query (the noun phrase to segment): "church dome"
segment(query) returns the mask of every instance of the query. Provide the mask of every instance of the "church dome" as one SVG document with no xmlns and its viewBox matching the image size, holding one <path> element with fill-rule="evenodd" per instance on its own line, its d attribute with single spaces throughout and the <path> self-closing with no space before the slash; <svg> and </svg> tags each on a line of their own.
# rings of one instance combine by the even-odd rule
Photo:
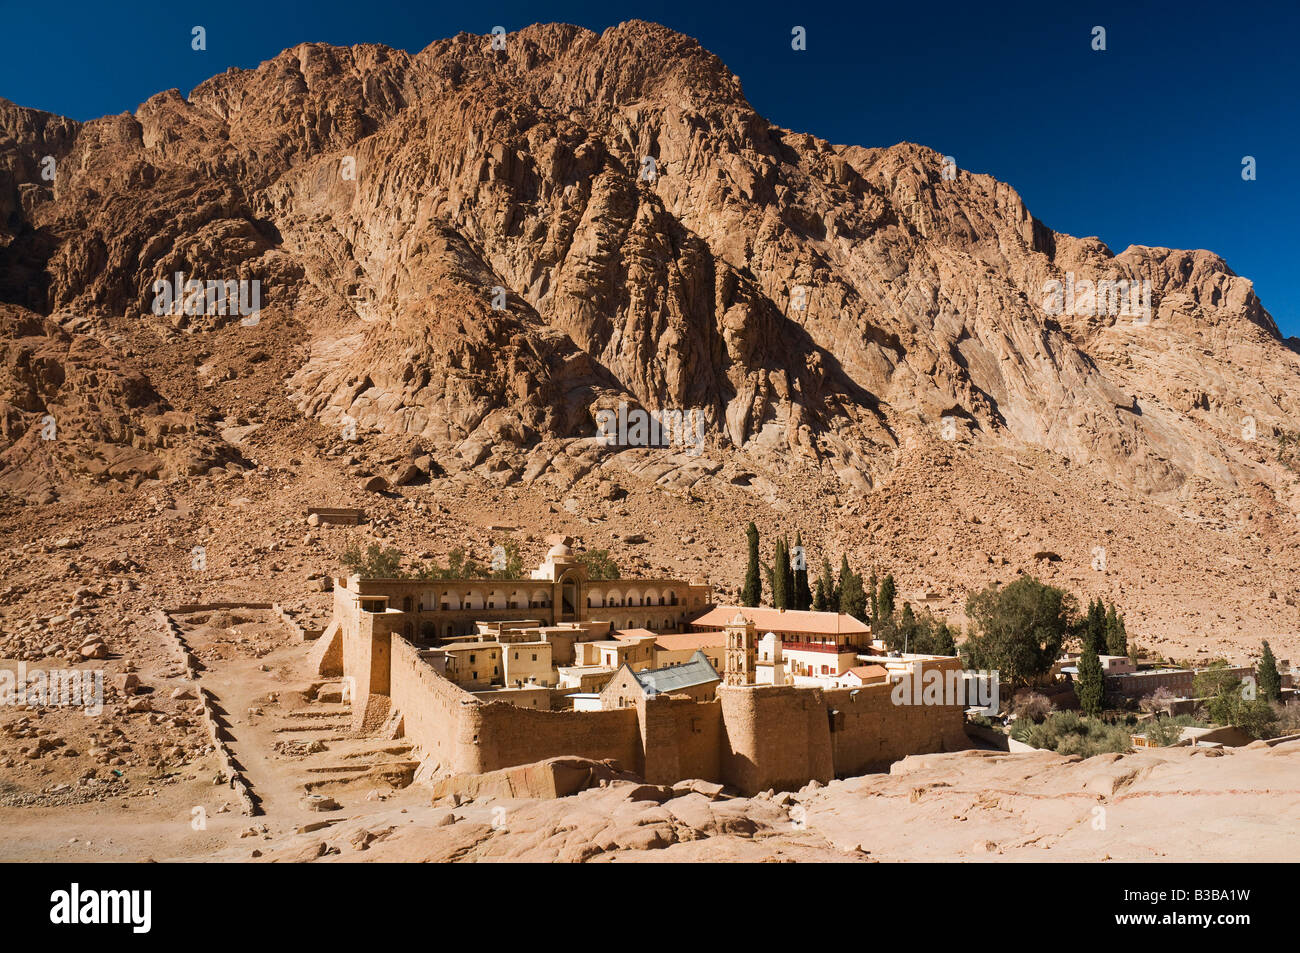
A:
<svg viewBox="0 0 1300 953">
<path fill-rule="evenodd" d="M 745 626 L 749 623 L 742 611 L 738 611 L 730 624 L 734 626 Z"/>
<path fill-rule="evenodd" d="M 547 555 L 549 559 L 558 558 L 571 558 L 573 555 L 573 551 L 570 546 L 560 543 L 551 547 Z"/>
</svg>

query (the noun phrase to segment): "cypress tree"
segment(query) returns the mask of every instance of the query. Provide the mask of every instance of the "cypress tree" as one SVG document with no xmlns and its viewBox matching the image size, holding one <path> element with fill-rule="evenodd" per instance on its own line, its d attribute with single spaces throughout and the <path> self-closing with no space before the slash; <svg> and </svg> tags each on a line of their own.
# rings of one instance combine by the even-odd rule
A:
<svg viewBox="0 0 1300 953">
<path fill-rule="evenodd" d="M 819 580 L 825 595 L 825 611 L 838 611 L 839 605 L 839 597 L 831 565 L 827 557 L 823 554 Z"/>
<path fill-rule="evenodd" d="M 1100 659 L 1090 643 L 1085 646 L 1077 664 L 1078 676 L 1075 688 L 1081 708 L 1085 715 L 1096 716 L 1102 712 L 1104 697 L 1104 682 Z"/>
<path fill-rule="evenodd" d="M 823 580 L 819 578 L 815 581 L 814 594 L 811 608 L 815 611 L 826 611 L 828 606 Z"/>
<path fill-rule="evenodd" d="M 849 565 L 846 555 L 842 555 L 836 587 L 838 612 L 847 613 L 846 600 L 846 595 L 851 595 L 851 583 L 852 571 Z"/>
<path fill-rule="evenodd" d="M 1107 650 L 1105 625 L 1106 621 L 1104 605 L 1099 597 L 1089 603 L 1085 627 L 1085 638 L 1086 646 L 1097 655 L 1105 654 Z"/>
<path fill-rule="evenodd" d="M 853 572 L 848 565 L 847 558 L 843 556 L 839 583 L 840 593 L 839 612 L 849 615 L 861 621 L 866 621 L 867 615 L 867 600 L 863 585 L 862 577 L 858 574 Z"/>
<path fill-rule="evenodd" d="M 759 566 L 759 535 L 755 524 L 751 521 L 746 528 L 746 533 L 748 541 L 748 564 L 744 586 L 741 597 L 742 605 L 749 607 L 754 607 L 760 604 L 762 592 L 762 585 Z"/>
<path fill-rule="evenodd" d="M 957 652 L 954 630 L 946 621 L 940 621 L 937 626 L 935 637 L 934 653 L 939 655 L 956 656 Z"/>
<path fill-rule="evenodd" d="M 777 539 L 775 546 L 772 580 L 772 604 L 774 608 L 781 609 L 789 608 L 790 591 L 787 584 L 791 578 L 788 553 L 784 539 Z"/>
<path fill-rule="evenodd" d="M 881 585 L 878 600 L 878 614 L 884 621 L 892 618 L 895 606 L 896 587 L 892 573 L 886 575 Z"/>
<path fill-rule="evenodd" d="M 870 615 L 873 622 L 876 620 L 879 614 L 879 581 L 875 570 L 873 570 L 869 580 L 869 587 L 868 594 Z"/>
<path fill-rule="evenodd" d="M 1127 638 L 1122 616 L 1118 614 L 1112 603 L 1108 613 L 1106 626 L 1108 654 L 1122 656 L 1127 656 Z"/>
<path fill-rule="evenodd" d="M 793 571 L 794 609 L 806 610 L 812 607 L 812 595 L 809 585 L 807 557 L 806 552 L 803 548 L 801 533 L 797 531 L 795 543 L 798 559 Z"/>
<path fill-rule="evenodd" d="M 1267 640 L 1262 642 L 1262 652 L 1260 661 L 1257 668 L 1257 680 L 1260 697 L 1269 702 L 1277 701 L 1280 696 L 1281 680 L 1275 657 Z"/>
<path fill-rule="evenodd" d="M 1112 651 L 1112 647 L 1118 643 L 1118 620 L 1116 610 L 1113 602 L 1108 604 L 1104 626 L 1106 650 L 1106 654 L 1120 654 Z"/>
<path fill-rule="evenodd" d="M 796 608 L 795 580 L 791 558 L 791 550 L 788 539 L 783 536 L 782 541 L 782 548 L 785 555 L 784 567 L 785 575 L 785 581 L 786 609 Z"/>
<path fill-rule="evenodd" d="M 922 640 L 916 637 L 921 633 L 914 613 L 909 603 L 905 601 L 902 607 L 898 627 L 898 631 L 903 637 L 904 652 L 921 652 L 924 648 L 918 643 Z"/>
</svg>

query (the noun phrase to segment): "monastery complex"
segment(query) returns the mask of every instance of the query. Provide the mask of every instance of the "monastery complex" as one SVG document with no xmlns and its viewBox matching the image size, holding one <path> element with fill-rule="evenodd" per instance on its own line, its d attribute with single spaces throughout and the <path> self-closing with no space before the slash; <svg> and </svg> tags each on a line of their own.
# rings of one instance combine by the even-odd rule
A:
<svg viewBox="0 0 1300 953">
<path fill-rule="evenodd" d="M 872 642 L 869 625 L 837 613 L 714 605 L 711 587 L 702 579 L 592 579 L 565 539 L 558 539 L 529 579 L 420 580 L 349 577 L 334 580 L 334 620 L 312 649 L 311 662 L 318 675 L 342 676 L 351 698 L 354 729 L 404 737 L 419 749 L 425 778 L 477 774 L 563 755 L 610 760 L 656 784 L 694 778 L 723 783 L 749 794 L 858 774 L 912 754 L 967 748 L 962 705 L 898 704 L 891 698 L 891 681 L 931 669 L 959 670 L 956 658 L 911 655 L 886 657 Z"/>
</svg>

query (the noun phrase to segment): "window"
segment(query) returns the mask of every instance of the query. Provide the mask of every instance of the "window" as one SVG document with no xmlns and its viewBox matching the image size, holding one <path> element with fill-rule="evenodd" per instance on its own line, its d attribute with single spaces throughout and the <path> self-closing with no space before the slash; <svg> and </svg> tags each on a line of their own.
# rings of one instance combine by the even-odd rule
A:
<svg viewBox="0 0 1300 953">
<path fill-rule="evenodd" d="M 535 662 L 537 661 L 538 657 L 536 653 L 532 653 L 532 661 Z"/>
<path fill-rule="evenodd" d="M 476 655 L 474 654 L 470 654 L 469 659 L 469 660 L 471 664 L 475 662 L 476 660 Z"/>
</svg>

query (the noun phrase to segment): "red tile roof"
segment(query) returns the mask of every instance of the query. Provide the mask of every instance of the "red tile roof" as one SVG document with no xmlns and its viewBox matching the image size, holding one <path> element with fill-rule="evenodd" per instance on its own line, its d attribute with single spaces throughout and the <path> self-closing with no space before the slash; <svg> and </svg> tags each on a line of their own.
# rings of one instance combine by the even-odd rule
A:
<svg viewBox="0 0 1300 953">
<path fill-rule="evenodd" d="M 711 631 L 698 633 L 679 633 L 659 635 L 655 644 L 658 649 L 666 651 L 691 650 L 719 647 L 724 647 L 726 643 L 726 631 Z"/>
<path fill-rule="evenodd" d="M 844 674 L 854 674 L 864 681 L 874 678 L 888 678 L 888 670 L 883 665 L 867 664 L 869 665 L 856 666 L 847 670 Z"/>
<path fill-rule="evenodd" d="M 748 621 L 754 622 L 760 636 L 766 632 L 825 635 L 834 634 L 856 635 L 869 633 L 870 627 L 847 614 L 801 610 L 784 610 L 762 607 L 716 606 L 690 624 L 695 627 L 721 628 L 729 624 L 739 611 Z"/>
<path fill-rule="evenodd" d="M 649 637 L 656 638 L 657 634 L 645 628 L 631 628 L 629 629 L 614 629 L 613 634 L 617 640 L 639 640 Z"/>
</svg>

